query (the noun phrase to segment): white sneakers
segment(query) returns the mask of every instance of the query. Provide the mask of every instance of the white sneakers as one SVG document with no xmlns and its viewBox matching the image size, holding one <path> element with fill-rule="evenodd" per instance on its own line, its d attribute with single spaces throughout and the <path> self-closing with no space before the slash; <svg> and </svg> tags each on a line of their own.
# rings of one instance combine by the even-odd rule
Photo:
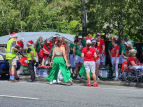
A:
<svg viewBox="0 0 143 107">
<path fill-rule="evenodd" d="M 73 75 L 74 78 L 76 76 L 74 72 Z"/>
<path fill-rule="evenodd" d="M 78 75 L 77 78 L 77 79 L 81 79 Z"/>
<path fill-rule="evenodd" d="M 50 85 L 54 84 L 52 83 L 54 82 L 50 82 Z"/>
<path fill-rule="evenodd" d="M 73 83 L 69 78 L 69 81 L 70 85 L 73 85 Z"/>
<path fill-rule="evenodd" d="M 85 79 L 85 77 L 83 76 L 81 76 L 81 79 Z"/>
</svg>

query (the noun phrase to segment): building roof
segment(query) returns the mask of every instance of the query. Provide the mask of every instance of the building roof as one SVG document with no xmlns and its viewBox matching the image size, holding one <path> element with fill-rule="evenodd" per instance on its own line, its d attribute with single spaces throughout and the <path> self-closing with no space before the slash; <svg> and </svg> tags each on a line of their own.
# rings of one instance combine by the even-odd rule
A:
<svg viewBox="0 0 143 107">
<path fill-rule="evenodd" d="M 26 45 L 29 40 L 33 40 L 35 43 L 40 36 L 43 37 L 44 40 L 48 38 L 51 39 L 52 39 L 52 38 L 56 33 L 56 36 L 59 36 L 65 38 L 66 41 L 70 42 L 74 42 L 74 39 L 75 35 L 66 34 L 62 33 L 52 32 L 21 32 L 17 33 L 18 35 L 18 39 L 16 40 L 21 40 L 19 39 L 24 38 L 24 47 L 26 47 Z M 7 44 L 8 40 L 10 36 L 11 35 L 4 35 L 6 36 L 1 36 L 0 39 L 0 45 L 4 45 Z"/>
</svg>

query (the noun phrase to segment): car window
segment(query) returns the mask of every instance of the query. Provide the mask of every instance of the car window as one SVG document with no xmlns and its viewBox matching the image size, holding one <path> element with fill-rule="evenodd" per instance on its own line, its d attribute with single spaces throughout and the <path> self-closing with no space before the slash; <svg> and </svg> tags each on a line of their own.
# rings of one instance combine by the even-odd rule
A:
<svg viewBox="0 0 143 107">
<path fill-rule="evenodd" d="M 3 56 L 1 54 L 0 56 L 0 60 L 4 60 Z"/>
</svg>

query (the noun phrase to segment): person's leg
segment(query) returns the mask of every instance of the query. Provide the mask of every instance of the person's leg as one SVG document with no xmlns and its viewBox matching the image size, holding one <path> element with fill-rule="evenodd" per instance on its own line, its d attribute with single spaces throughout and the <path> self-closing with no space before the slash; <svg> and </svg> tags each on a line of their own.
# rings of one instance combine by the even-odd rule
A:
<svg viewBox="0 0 143 107">
<path fill-rule="evenodd" d="M 89 85 L 90 83 L 90 61 L 84 61 L 84 63 L 83 63 L 86 71 L 86 75 L 88 83 Z M 87 84 L 87 86 L 88 86 L 88 85 Z"/>
<path fill-rule="evenodd" d="M 59 61 L 58 57 L 55 57 L 53 62 L 52 69 L 50 73 L 50 75 L 49 75 L 45 78 L 49 81 L 57 80 L 57 78 L 59 70 L 59 65 L 60 59 Z"/>
<path fill-rule="evenodd" d="M 99 65 L 100 61 L 99 59 L 96 63 L 96 73 L 95 73 L 96 75 L 96 79 L 98 79 L 99 71 Z"/>
<path fill-rule="evenodd" d="M 34 81 L 35 79 L 35 75 L 34 68 L 33 61 L 29 61 L 28 66 L 29 71 L 31 76 L 31 80 Z"/>
<path fill-rule="evenodd" d="M 71 74 L 68 68 L 65 63 L 65 61 L 63 57 L 59 58 L 60 62 L 59 63 L 59 67 L 62 73 L 62 74 L 64 81 L 65 82 L 69 82 L 70 79 L 72 81 L 74 79 L 71 78 Z"/>
<path fill-rule="evenodd" d="M 78 78 L 79 74 L 79 70 L 78 72 L 79 68 L 79 56 L 76 55 L 74 61 L 75 59 L 75 70 Z"/>
</svg>

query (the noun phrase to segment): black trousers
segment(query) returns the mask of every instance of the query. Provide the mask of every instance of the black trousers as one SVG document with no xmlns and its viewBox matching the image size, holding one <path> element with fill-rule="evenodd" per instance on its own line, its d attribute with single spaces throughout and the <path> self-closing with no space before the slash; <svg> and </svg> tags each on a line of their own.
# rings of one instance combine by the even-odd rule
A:
<svg viewBox="0 0 143 107">
<path fill-rule="evenodd" d="M 35 80 L 35 76 L 34 67 L 35 61 L 31 60 L 30 60 L 28 64 L 28 68 L 31 76 L 31 80 L 34 81 Z"/>
</svg>

